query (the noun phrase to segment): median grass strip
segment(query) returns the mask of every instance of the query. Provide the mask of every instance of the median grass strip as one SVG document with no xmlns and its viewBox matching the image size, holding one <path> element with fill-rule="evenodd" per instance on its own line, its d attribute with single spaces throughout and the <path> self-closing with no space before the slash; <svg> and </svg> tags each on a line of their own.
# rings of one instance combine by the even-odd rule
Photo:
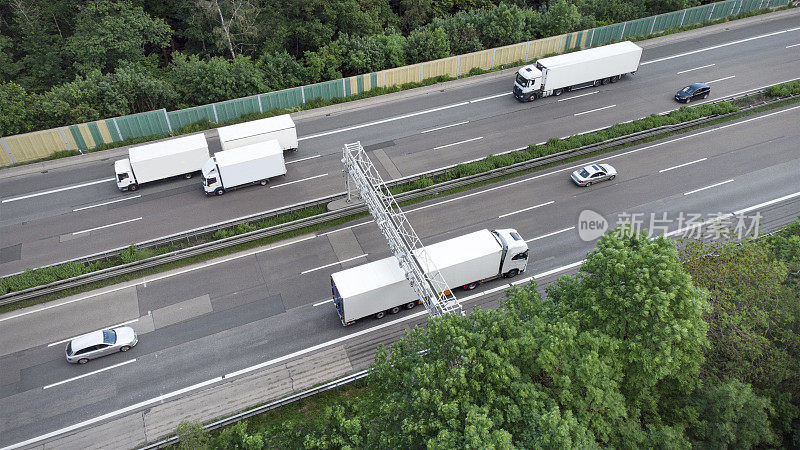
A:
<svg viewBox="0 0 800 450">
<path fill-rule="evenodd" d="M 427 177 L 392 188 L 393 195 L 480 173 L 497 168 L 622 136 L 666 125 L 672 125 L 696 119 L 738 111 L 742 108 L 775 96 L 794 95 L 800 94 L 800 80 L 776 86 L 764 93 L 730 102 L 706 104 L 691 108 L 683 107 L 664 116 L 654 115 L 627 123 L 615 125 L 604 131 L 572 136 L 566 139 L 553 138 L 541 145 L 531 145 L 526 150 L 500 155 L 491 155 L 481 160 L 470 163 L 460 164 L 451 170 L 435 177 Z M 366 212 L 296 230 L 188 258 L 147 269 L 28 300 L 0 307 L 0 312 L 16 309 L 122 282 L 263 245 L 302 234 L 313 232 L 365 217 Z M 132 245 L 117 257 L 89 264 L 73 262 L 47 268 L 31 269 L 21 274 L 0 278 L 0 294 L 14 292 L 141 259 L 175 250 L 177 247 L 171 245 L 152 249 L 137 249 Z M 749 109 L 733 115 L 675 132 L 668 132 L 633 142 L 619 145 L 544 165 L 524 171 L 505 175 L 440 192 L 435 196 L 443 196 L 520 176 L 569 162 L 664 138 L 676 133 L 681 133 L 750 115 L 800 101 L 800 97 L 794 97 L 781 102 Z M 201 237 L 197 242 L 208 242 L 320 214 L 325 211 L 325 207 L 319 206 L 251 223 L 245 223 Z M 424 196 L 401 204 L 412 204 L 427 200 L 433 196 Z"/>
</svg>

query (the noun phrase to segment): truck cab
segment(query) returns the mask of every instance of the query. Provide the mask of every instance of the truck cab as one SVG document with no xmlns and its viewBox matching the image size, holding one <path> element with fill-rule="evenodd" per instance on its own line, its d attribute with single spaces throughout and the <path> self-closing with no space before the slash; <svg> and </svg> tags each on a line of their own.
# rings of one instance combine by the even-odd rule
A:
<svg viewBox="0 0 800 450">
<path fill-rule="evenodd" d="M 129 190 L 135 190 L 137 185 L 129 159 L 116 160 L 114 164 L 116 176 L 115 180 L 118 187 L 121 191 Z"/>
<path fill-rule="evenodd" d="M 525 271 L 527 267 L 529 249 L 528 245 L 515 229 L 500 229 L 491 231 L 503 248 L 503 254 L 501 262 L 500 272 L 503 276 L 512 277 Z"/>
<path fill-rule="evenodd" d="M 204 190 L 207 195 L 215 194 L 220 195 L 224 192 L 224 189 L 219 175 L 215 157 L 210 157 L 202 168 L 203 182 L 203 186 Z M 217 192 L 218 189 L 221 192 Z"/>
<path fill-rule="evenodd" d="M 532 101 L 541 89 L 542 73 L 535 65 L 531 64 L 520 68 L 516 76 L 513 91 L 514 96 L 521 101 Z"/>
</svg>

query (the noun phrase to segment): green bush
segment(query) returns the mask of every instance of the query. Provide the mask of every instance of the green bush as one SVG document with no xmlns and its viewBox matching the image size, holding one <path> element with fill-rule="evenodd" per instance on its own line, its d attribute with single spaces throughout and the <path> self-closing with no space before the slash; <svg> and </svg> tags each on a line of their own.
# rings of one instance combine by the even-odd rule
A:
<svg viewBox="0 0 800 450">
<path fill-rule="evenodd" d="M 771 97 L 778 98 L 787 97 L 791 95 L 795 95 L 800 94 L 800 80 L 769 87 L 767 90 L 767 95 Z"/>
</svg>

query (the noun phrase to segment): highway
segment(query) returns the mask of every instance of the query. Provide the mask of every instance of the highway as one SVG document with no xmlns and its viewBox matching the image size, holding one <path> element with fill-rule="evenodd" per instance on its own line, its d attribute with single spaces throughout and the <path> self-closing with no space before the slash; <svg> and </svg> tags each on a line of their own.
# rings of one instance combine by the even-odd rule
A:
<svg viewBox="0 0 800 450">
<path fill-rule="evenodd" d="M 617 83 L 523 104 L 516 101 L 510 93 L 513 81 L 513 69 L 396 94 L 294 114 L 300 138 L 300 150 L 287 156 L 288 176 L 274 180 L 266 187 L 251 187 L 216 198 L 205 198 L 198 178 L 152 183 L 135 192 L 119 193 L 113 180 L 113 160 L 122 157 L 124 149 L 110 150 L 101 155 L 0 171 L 0 276 L 6 275 L 200 227 L 344 191 L 340 160 L 342 144 L 360 140 L 388 180 L 527 146 L 554 137 L 562 137 L 677 108 L 672 96 L 677 89 L 695 81 L 711 82 L 713 99 L 796 78 L 800 70 L 800 30 L 797 9 L 776 14 L 777 19 L 755 19 L 740 25 L 731 23 L 640 43 L 645 48 L 639 72 Z M 220 148 L 214 131 L 206 132 L 212 152 Z"/>
<path fill-rule="evenodd" d="M 0 316 L 0 369 L 0 446 L 10 445 L 86 420 L 136 405 L 211 380 L 241 376 L 263 363 L 325 346 L 329 342 L 342 342 L 344 355 L 352 368 L 363 368 L 370 361 L 377 341 L 391 342 L 418 318 L 392 328 L 377 328 L 384 322 L 366 319 L 346 328 L 342 326 L 330 301 L 329 273 L 388 256 L 387 246 L 374 224 L 366 220 L 326 231 L 94 292 Z M 576 228 L 579 214 L 585 210 L 595 211 L 612 225 L 631 214 L 641 214 L 644 228 L 649 228 L 649 218 L 666 219 L 664 231 L 677 231 L 681 214 L 700 214 L 706 221 L 721 213 L 763 214 L 762 232 L 793 220 L 800 209 L 800 131 L 796 125 L 800 104 L 605 155 L 598 159 L 570 164 L 408 207 L 406 213 L 425 244 L 484 228 L 517 228 L 532 248 L 529 268 L 523 276 L 558 274 L 574 269 L 595 244 L 580 239 Z M 126 322 L 140 332 L 140 344 L 128 353 L 113 355 L 79 367 L 64 362 L 64 342 L 76 334 Z M 568 173 L 587 162 L 609 162 L 620 172 L 616 180 L 585 188 L 572 185 Z M 383 320 L 417 314 L 417 310 L 403 312 Z M 496 289 L 502 282 L 492 282 L 478 289 Z M 354 332 L 359 337 L 342 341 Z M 468 295 L 457 289 L 459 298 Z"/>
</svg>

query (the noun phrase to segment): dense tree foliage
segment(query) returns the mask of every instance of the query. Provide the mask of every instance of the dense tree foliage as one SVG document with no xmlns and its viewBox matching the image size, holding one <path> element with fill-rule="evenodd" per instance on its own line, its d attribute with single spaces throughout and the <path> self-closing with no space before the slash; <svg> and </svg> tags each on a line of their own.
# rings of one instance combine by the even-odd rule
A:
<svg viewBox="0 0 800 450">
<path fill-rule="evenodd" d="M 15 0 L 0 3 L 0 83 L 13 82 L 16 87 L 3 87 L 26 99 L 21 104 L 2 111 L 1 136 L 66 124 L 123 111 L 132 113 L 163 107 L 192 106 L 251 94 L 329 80 L 519 42 L 696 5 L 698 0 L 433 0 L 178 0 L 166 2 L 153 0 L 91 0 L 80 2 L 65 0 Z M 105 83 L 102 97 L 88 84 L 102 79 Z M 72 114 L 64 110 L 65 104 L 80 109 Z M 59 100 L 54 98 L 67 91 L 70 97 Z M 126 80 L 118 83 L 108 78 L 116 76 Z M 231 83 L 218 77 L 233 76 Z M 0 103 L 5 108 L 7 93 Z"/>
</svg>

